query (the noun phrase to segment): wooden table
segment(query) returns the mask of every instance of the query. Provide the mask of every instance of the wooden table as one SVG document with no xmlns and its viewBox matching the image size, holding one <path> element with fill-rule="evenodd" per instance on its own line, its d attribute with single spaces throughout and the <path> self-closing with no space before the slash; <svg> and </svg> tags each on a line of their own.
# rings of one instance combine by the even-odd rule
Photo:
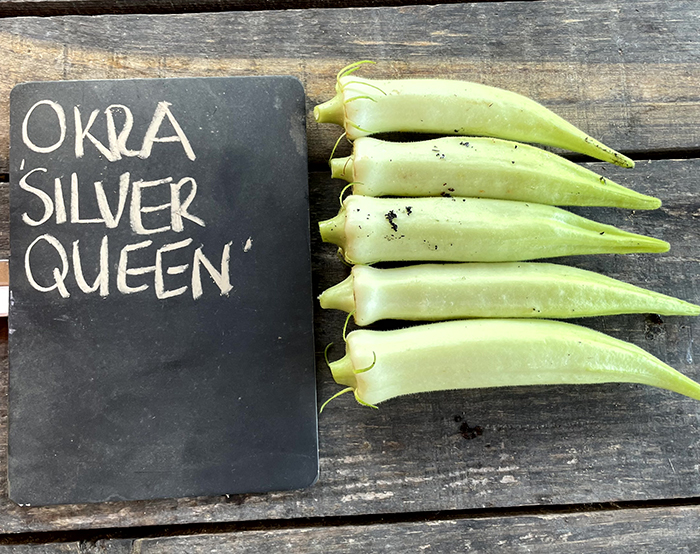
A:
<svg viewBox="0 0 700 554">
<path fill-rule="evenodd" d="M 365 57 L 379 62 L 362 75 L 460 78 L 505 87 L 536 99 L 599 139 L 638 160 L 634 171 L 574 158 L 613 179 L 663 200 L 663 208 L 650 212 L 590 208 L 573 210 L 595 219 L 665 239 L 673 245 L 670 254 L 578 257 L 565 262 L 700 303 L 700 5 L 690 0 L 509 1 L 397 6 L 395 2 L 308 0 L 297 10 L 285 10 L 295 3 L 259 0 L 137 1 L 4 0 L 0 6 L 0 106 L 0 173 L 0 257 L 8 256 L 8 156 L 9 92 L 16 83 L 33 80 L 288 74 L 300 77 L 307 90 L 314 285 L 317 294 L 347 274 L 332 248 L 321 243 L 314 222 L 335 214 L 340 183 L 329 178 L 325 162 L 339 133 L 336 127 L 316 125 L 311 116 L 312 106 L 332 96 L 336 71 L 346 64 Z M 367 409 L 346 396 L 333 402 L 319 419 L 321 479 L 308 490 L 284 493 L 51 507 L 19 507 L 6 498 L 7 328 L 3 323 L 0 416 L 0 552 L 445 552 L 697 552 L 700 544 L 700 403 L 660 390 L 631 385 L 514 388 L 428 394 L 389 401 L 378 410 Z M 699 324 L 696 319 L 635 315 L 583 320 L 578 322 L 641 346 L 695 379 L 700 378 Z M 341 336 L 343 315 L 317 309 L 318 396 L 323 401 L 338 390 L 323 363 L 323 346 Z"/>
</svg>

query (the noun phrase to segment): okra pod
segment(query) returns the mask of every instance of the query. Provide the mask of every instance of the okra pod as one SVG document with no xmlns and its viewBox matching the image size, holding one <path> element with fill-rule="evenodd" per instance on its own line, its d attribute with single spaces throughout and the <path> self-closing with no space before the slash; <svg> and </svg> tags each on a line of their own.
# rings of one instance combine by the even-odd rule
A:
<svg viewBox="0 0 700 554">
<path fill-rule="evenodd" d="M 564 322 L 543 320 L 509 320 L 485 319 L 441 322 L 392 331 L 356 330 L 347 335 L 345 356 L 329 364 L 335 381 L 348 387 L 345 391 L 354 391 L 357 400 L 364 404 L 373 405 L 398 396 L 429 391 L 531 385 L 589 384 L 620 382 L 643 384 L 669 390 L 700 401 L 700 385 L 640 348 L 590 329 Z"/>
<path fill-rule="evenodd" d="M 354 315 L 355 323 L 363 326 L 385 319 L 428 321 L 473 318 L 571 318 L 633 313 L 653 313 L 663 315 L 700 315 L 700 306 L 582 269 L 549 263 L 507 262 L 491 263 L 426 264 L 384 269 L 356 264 L 347 279 L 323 292 L 319 298 L 322 308 L 343 310 Z"/>
<path fill-rule="evenodd" d="M 401 143 L 380 140 L 370 137 L 361 137 L 354 141 L 351 156 L 331 160 L 332 176 L 352 183 L 353 194 L 372 196 L 463 196 L 528 201 L 551 205 L 590 206 L 603 206 L 633 209 L 657 209 L 661 204 L 660 200 L 631 190 L 562 157 L 530 145 L 483 137 L 446 137 L 424 141 Z"/>
<path fill-rule="evenodd" d="M 337 216 L 319 223 L 322 240 L 338 245 L 347 262 L 357 264 L 370 264 L 382 261 L 404 261 L 491 262 L 518 261 L 571 255 L 605 253 L 666 252 L 670 247 L 665 241 L 631 233 L 581 217 L 559 208 L 539 204 L 502 200 L 467 198 L 379 198 L 351 195 L 345 199 Z"/>
<path fill-rule="evenodd" d="M 412 79 L 382 80 L 366 79 L 352 75 L 364 61 L 346 67 L 338 74 L 335 98 L 314 107 L 314 118 L 319 122 L 335 123 L 343 127 L 350 140 L 369 135 L 387 132 L 415 132 L 451 135 L 485 136 L 552 146 L 588 155 L 598 159 L 626 167 L 635 167 L 632 160 L 599 142 L 540 104 L 520 94 L 491 86 L 465 81 L 439 79 Z"/>
</svg>

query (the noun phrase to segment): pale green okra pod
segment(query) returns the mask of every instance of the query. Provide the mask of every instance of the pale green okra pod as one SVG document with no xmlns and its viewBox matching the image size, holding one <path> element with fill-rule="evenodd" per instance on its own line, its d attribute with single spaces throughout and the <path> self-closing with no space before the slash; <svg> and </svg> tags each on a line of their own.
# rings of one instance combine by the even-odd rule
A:
<svg viewBox="0 0 700 554">
<path fill-rule="evenodd" d="M 456 80 L 434 79 L 415 79 L 379 80 L 367 79 L 351 75 L 364 61 L 346 67 L 338 74 L 335 98 L 314 107 L 314 116 L 319 123 L 334 123 L 343 127 L 350 140 L 369 135 L 388 132 L 417 132 L 449 135 L 487 136 L 523 142 L 537 143 L 569 150 L 626 167 L 635 167 L 632 160 L 599 142 L 540 104 L 517 93 L 481 84 Z"/>
<path fill-rule="evenodd" d="M 323 240 L 338 245 L 345 259 L 353 264 L 370 264 L 382 261 L 409 261 L 490 262 L 519 261 L 570 255 L 605 253 L 666 252 L 670 247 L 665 241 L 628 232 L 589 220 L 558 208 L 538 204 L 502 200 L 467 198 L 379 198 L 351 195 L 345 199 L 337 217 L 318 223 Z"/>
<path fill-rule="evenodd" d="M 397 268 L 381 269 L 356 264 L 347 279 L 323 292 L 319 298 L 322 308 L 337 309 L 352 313 L 357 325 L 368 325 L 382 319 L 426 321 L 472 318 L 571 318 L 633 313 L 653 313 L 663 315 L 700 316 L 700 306 L 582 269 L 549 263 L 508 262 L 492 263 L 422 264 Z"/>
<path fill-rule="evenodd" d="M 640 348 L 590 329 L 563 322 L 543 320 L 509 320 L 485 319 L 442 322 L 389 331 L 355 330 L 347 336 L 345 357 L 329 364 L 335 381 L 348 387 L 345 391 L 354 391 L 357 400 L 364 404 L 374 405 L 395 397 L 429 391 L 531 385 L 590 384 L 620 382 L 644 384 L 676 392 L 700 401 L 700 385 Z"/>
<path fill-rule="evenodd" d="M 446 137 L 425 141 L 397 143 L 362 136 L 354 141 L 351 156 L 331 160 L 332 176 L 352 183 L 353 194 L 372 196 L 463 196 L 528 201 L 551 205 L 592 206 L 604 206 L 634 209 L 657 209 L 661 204 L 660 200 L 631 190 L 562 157 L 530 145 L 484 137 Z"/>
</svg>

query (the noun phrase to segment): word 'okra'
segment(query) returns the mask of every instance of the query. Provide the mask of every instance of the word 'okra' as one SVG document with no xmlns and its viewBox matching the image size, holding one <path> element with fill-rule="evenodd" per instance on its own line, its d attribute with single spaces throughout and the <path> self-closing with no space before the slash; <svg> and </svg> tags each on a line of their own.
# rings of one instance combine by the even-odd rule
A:
<svg viewBox="0 0 700 554">
<path fill-rule="evenodd" d="M 391 142 L 362 136 L 354 141 L 352 154 L 348 157 L 331 159 L 332 177 L 352 182 L 354 194 L 373 196 L 464 196 L 529 201 L 552 205 L 593 206 L 604 206 L 634 209 L 657 209 L 662 201 L 624 187 L 560 156 L 532 146 L 493 138 L 473 137 L 445 137 L 432 140 L 402 143 Z"/>
<path fill-rule="evenodd" d="M 346 337 L 346 356 L 329 364 L 335 381 L 348 387 L 339 393 L 353 391 L 357 400 L 363 404 L 374 405 L 398 396 L 429 391 L 529 385 L 586 384 L 621 382 L 644 384 L 673 391 L 700 401 L 700 385 L 638 347 L 584 327 L 558 321 L 485 319 L 441 322 L 392 331 L 355 330 Z"/>
<path fill-rule="evenodd" d="M 345 199 L 337 216 L 319 223 L 322 240 L 339 246 L 344 257 L 349 263 L 370 264 L 382 261 L 434 261 L 491 262 L 516 261 L 572 255 L 602 253 L 663 252 L 670 248 L 665 241 L 631 233 L 581 217 L 556 207 L 505 200 L 467 198 L 380 198 L 351 195 Z"/>
<path fill-rule="evenodd" d="M 335 98 L 314 107 L 314 118 L 319 122 L 335 123 L 343 127 L 349 139 L 385 132 L 419 132 L 449 135 L 487 136 L 546 145 L 566 149 L 626 167 L 635 167 L 632 160 L 599 142 L 540 104 L 517 93 L 481 84 L 455 80 L 427 79 L 373 80 L 350 75 L 366 62 L 359 62 L 348 66 L 338 73 Z"/>
<path fill-rule="evenodd" d="M 563 318 L 586 317 L 627 313 L 653 313 L 663 315 L 700 315 L 700 307 L 682 300 L 648 290 L 586 270 L 550 263 L 505 262 L 498 263 L 425 264 L 387 269 L 379 269 L 363 265 L 355 265 L 347 279 L 323 292 L 319 298 L 322 308 L 339 309 L 353 314 L 357 325 L 368 325 L 381 319 L 426 320 L 431 321 L 470 318 Z"/>
</svg>

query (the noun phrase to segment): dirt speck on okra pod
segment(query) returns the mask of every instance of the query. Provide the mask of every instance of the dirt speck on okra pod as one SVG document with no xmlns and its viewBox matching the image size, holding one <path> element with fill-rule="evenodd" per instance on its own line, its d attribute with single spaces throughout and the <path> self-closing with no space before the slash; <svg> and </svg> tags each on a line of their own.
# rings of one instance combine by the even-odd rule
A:
<svg viewBox="0 0 700 554">
<path fill-rule="evenodd" d="M 398 227 L 395 221 L 397 217 L 396 213 L 392 210 L 391 210 L 385 214 L 385 218 L 389 223 L 391 227 L 394 232 L 398 231 Z"/>
</svg>

